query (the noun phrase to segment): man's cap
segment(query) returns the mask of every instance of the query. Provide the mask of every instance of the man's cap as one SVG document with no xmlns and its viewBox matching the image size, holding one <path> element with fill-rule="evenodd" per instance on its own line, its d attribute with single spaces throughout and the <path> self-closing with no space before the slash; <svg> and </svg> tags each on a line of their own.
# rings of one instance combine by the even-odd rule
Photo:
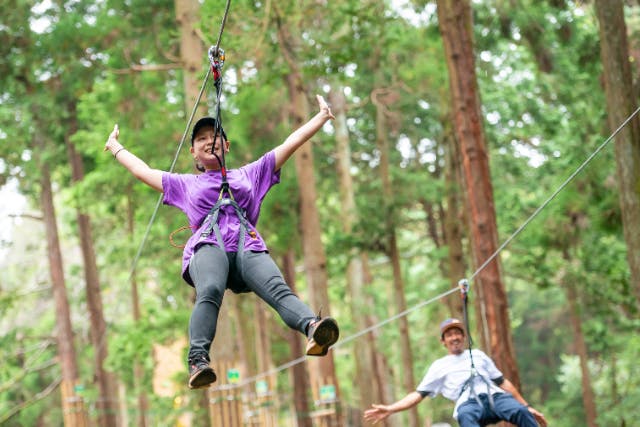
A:
<svg viewBox="0 0 640 427">
<path fill-rule="evenodd" d="M 198 132 L 203 128 L 209 126 L 215 128 L 219 125 L 216 119 L 212 117 L 203 117 L 197 121 L 193 127 L 191 138 L 191 143 L 193 144 L 195 138 Z M 220 131 L 224 140 L 227 140 L 227 136 L 223 128 L 220 126 Z"/>
<path fill-rule="evenodd" d="M 460 329 L 463 333 L 465 333 L 465 329 L 463 324 L 459 319 L 455 318 L 449 318 L 440 323 L 440 327 L 441 337 L 443 337 L 445 332 L 449 330 L 449 329 L 456 328 Z"/>
</svg>

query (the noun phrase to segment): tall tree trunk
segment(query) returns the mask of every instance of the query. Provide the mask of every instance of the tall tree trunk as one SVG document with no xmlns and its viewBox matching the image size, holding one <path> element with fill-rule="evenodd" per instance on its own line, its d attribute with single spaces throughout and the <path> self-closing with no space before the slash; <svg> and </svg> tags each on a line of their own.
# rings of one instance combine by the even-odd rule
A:
<svg viewBox="0 0 640 427">
<path fill-rule="evenodd" d="M 330 92 L 330 101 L 335 118 L 334 123 L 336 142 L 337 173 L 339 178 L 340 206 L 340 218 L 343 232 L 347 236 L 351 235 L 355 224 L 359 216 L 355 201 L 355 192 L 351 175 L 351 152 L 346 117 L 346 103 L 342 87 Z M 356 370 L 356 381 L 361 400 L 354 405 L 359 408 L 364 408 L 381 401 L 380 391 L 385 386 L 377 381 L 381 379 L 374 374 L 373 359 L 369 356 L 377 351 L 373 332 L 369 332 L 362 342 L 353 347 Z M 354 315 L 354 321 L 357 330 L 364 330 L 369 326 L 366 313 L 370 311 L 367 307 L 372 307 L 372 300 L 365 290 L 365 286 L 369 284 L 366 269 L 367 258 L 363 256 L 358 249 L 354 248 L 349 253 L 346 281 L 351 303 L 351 310 Z"/>
<path fill-rule="evenodd" d="M 44 146 L 44 142 L 40 136 L 36 136 L 36 154 L 41 173 L 40 183 L 41 189 L 41 203 L 44 219 L 50 275 L 52 285 L 55 307 L 57 331 L 56 336 L 62 374 L 61 391 L 65 427 L 82 427 L 87 426 L 87 414 L 83 399 L 77 392 L 78 376 L 77 356 L 75 351 L 70 308 L 67 297 L 62 258 L 58 233 L 49 166 L 41 157 Z"/>
<path fill-rule="evenodd" d="M 328 277 L 326 267 L 326 257 L 321 237 L 320 220 L 316 203 L 317 195 L 312 143 L 308 142 L 298 149 L 294 156 L 300 199 L 300 225 L 305 269 L 312 308 L 317 310 L 321 309 L 324 316 L 331 315 L 327 288 L 328 284 Z M 296 44 L 284 25 L 280 24 L 278 28 L 278 37 L 280 41 L 281 51 L 286 59 L 290 69 L 285 78 L 287 83 L 291 108 L 292 127 L 296 129 L 308 120 L 309 110 L 299 67 L 295 60 L 295 54 L 290 47 Z M 337 399 L 339 399 L 339 386 L 335 373 L 333 353 L 330 351 L 327 356 L 310 360 L 309 365 L 314 392 L 322 385 L 334 385 Z"/>
<path fill-rule="evenodd" d="M 200 2 L 197 0 L 174 0 L 176 18 L 180 31 L 180 60 L 182 64 L 183 74 L 183 86 L 185 90 L 185 111 L 190 114 L 199 93 L 201 87 L 203 76 L 203 70 L 207 70 L 207 66 L 203 66 L 203 61 L 205 61 L 205 50 L 196 30 L 199 26 L 200 8 Z M 198 113 L 202 115 L 206 114 L 206 99 L 202 99 L 198 105 Z"/>
<path fill-rule="evenodd" d="M 291 372 L 291 376 L 294 388 L 293 393 L 294 393 L 293 402 L 295 410 L 297 427 L 312 427 L 312 420 L 310 416 L 311 406 L 309 399 L 309 392 L 310 388 L 309 379 L 306 373 L 307 363 L 306 362 L 293 365 Z M 292 291 L 296 294 L 295 275 L 295 257 L 293 249 L 289 248 L 282 259 L 283 271 L 283 275 L 287 284 L 291 287 Z M 298 332 L 290 329 L 288 339 L 292 357 L 297 359 L 304 356 L 303 346 Z"/>
<path fill-rule="evenodd" d="M 136 354 L 133 367 L 134 383 L 135 390 L 137 394 L 138 409 L 137 426 L 144 427 L 148 426 L 147 414 L 149 410 L 149 404 L 147 395 L 143 387 L 144 372 L 141 362 Z M 131 299 L 133 318 L 135 323 L 139 322 L 141 318 L 141 313 L 137 280 L 137 276 L 134 270 L 130 277 Z M 127 198 L 127 229 L 129 236 L 133 239 L 135 228 L 135 224 L 133 198 L 131 187 L 128 187 L 126 192 Z"/>
<path fill-rule="evenodd" d="M 439 268 L 443 276 L 449 278 L 451 288 L 457 287 L 460 280 L 465 277 L 465 268 L 462 238 L 461 219 L 462 213 L 459 206 L 460 188 L 460 165 L 458 149 L 448 113 L 441 122 L 443 128 L 442 145 L 445 153 L 444 180 L 444 189 L 446 200 L 446 207 L 440 203 L 434 204 L 426 200 L 420 200 L 426 215 L 428 232 L 437 248 L 446 245 L 448 257 L 439 262 Z M 462 301 L 459 295 L 452 294 L 445 299 L 452 316 L 457 317 L 462 316 Z M 439 174 L 435 174 L 435 179 L 439 178 Z"/>
<path fill-rule="evenodd" d="M 609 375 L 610 380 L 611 400 L 613 404 L 613 408 L 619 408 L 621 404 L 623 399 L 619 392 L 618 381 L 619 381 L 618 374 L 617 362 L 618 358 L 617 354 L 612 354 L 610 358 L 610 365 L 611 367 Z M 622 415 L 620 423 L 620 427 L 626 427 L 626 417 L 630 415 Z"/>
<path fill-rule="evenodd" d="M 86 294 L 90 323 L 90 335 L 94 351 L 94 362 L 95 374 L 99 389 L 99 395 L 97 407 L 100 426 L 107 427 L 116 426 L 118 422 L 117 417 L 117 392 L 115 388 L 115 380 L 114 375 L 105 370 L 104 364 L 108 354 L 106 323 L 104 317 L 98 270 L 93 242 L 92 229 L 89 216 L 76 207 L 77 221 L 85 274 Z M 77 132 L 76 109 L 76 102 L 70 102 L 67 110 L 70 116 L 69 128 L 65 138 L 68 156 L 72 171 L 72 181 L 77 184 L 84 179 L 84 169 L 81 156 L 77 152 L 69 137 Z"/>
<path fill-rule="evenodd" d="M 575 286 L 571 279 L 567 279 L 565 275 L 565 288 L 567 292 L 567 298 L 569 307 L 569 311 L 574 338 L 574 344 L 579 357 L 580 362 L 582 391 L 582 398 L 586 417 L 585 426 L 590 427 L 597 427 L 597 413 L 594 395 L 588 365 L 588 353 L 583 332 L 581 327 L 582 321 L 577 301 L 579 296 Z M 569 257 L 564 257 L 567 261 Z"/>
<path fill-rule="evenodd" d="M 253 310 L 253 328 L 255 331 L 253 344 L 250 348 L 260 349 L 254 352 L 256 357 L 255 372 L 260 373 L 264 373 L 270 370 L 274 367 L 271 342 L 269 338 L 269 331 L 273 330 L 269 313 L 266 311 L 264 303 L 258 298 L 254 298 Z M 254 385 L 254 389 L 257 395 L 254 403 L 258 414 L 258 421 L 261 426 L 268 427 L 275 426 L 276 422 L 274 415 L 275 398 L 277 398 L 277 394 L 271 393 L 271 398 L 269 398 L 269 394 L 262 394 L 258 392 L 257 384 L 262 381 L 266 382 L 268 392 L 272 392 L 276 389 L 276 379 L 273 373 L 268 376 L 261 378 Z M 243 334 L 248 333 L 247 328 L 243 328 Z M 247 324 L 250 322 L 238 322 L 238 324 Z M 247 392 L 250 392 L 250 387 L 247 387 Z M 241 351 L 241 353 L 249 353 L 246 351 Z M 269 405 L 269 399 L 273 399 Z"/>
<path fill-rule="evenodd" d="M 375 391 L 375 398 L 377 403 L 384 402 L 392 402 L 396 400 L 395 389 L 394 371 L 383 351 L 374 351 L 368 355 L 373 370 L 372 374 L 373 378 L 372 384 L 379 385 Z M 373 280 L 368 256 L 366 252 L 362 252 L 360 256 L 362 260 L 362 270 L 364 277 L 364 283 L 371 284 Z M 375 349 L 380 348 L 377 344 L 379 336 L 379 329 L 374 329 L 365 337 L 369 342 L 368 347 Z M 384 421 L 383 427 L 402 427 L 402 421 L 400 417 L 390 417 Z M 370 314 L 365 314 L 365 327 L 369 329 L 381 321 L 372 313 Z M 373 298 L 367 296 L 370 306 L 374 306 Z"/>
<path fill-rule="evenodd" d="M 460 207 L 461 173 L 460 156 L 457 142 L 449 119 L 445 119 L 443 124 L 444 134 L 443 140 L 445 147 L 445 193 L 447 205 L 444 218 L 445 240 L 448 250 L 448 270 L 451 287 L 456 286 L 461 278 L 465 277 L 466 266 L 464 260 L 464 250 L 462 240 L 462 226 L 465 222 L 460 220 L 464 217 Z M 451 311 L 458 317 L 462 312 L 462 299 L 457 295 L 451 295 L 446 299 Z"/>
<path fill-rule="evenodd" d="M 461 147 L 461 151 L 471 225 L 471 230 L 474 264 L 478 268 L 494 254 L 498 247 L 498 236 L 490 172 L 481 111 L 480 99 L 475 70 L 475 61 L 473 48 L 471 7 L 468 0 L 437 0 L 439 25 L 442 35 L 448 67 L 456 136 Z M 519 388 L 520 382 L 509 324 L 507 296 L 501 278 L 499 261 L 497 257 L 476 275 L 476 284 L 478 308 L 478 317 L 483 330 L 482 341 L 484 347 L 505 375 Z"/>
<path fill-rule="evenodd" d="M 228 299 L 226 303 L 229 308 L 229 320 L 232 327 L 233 343 L 228 343 L 235 349 L 238 365 L 247 368 L 247 376 L 252 366 L 259 366 L 263 363 L 269 365 L 271 358 L 271 352 L 270 341 L 263 346 L 256 345 L 257 335 L 261 332 L 257 326 L 264 328 L 267 326 L 264 324 L 266 311 L 269 307 L 259 298 L 253 298 L 253 304 L 250 304 L 251 298 L 233 297 Z M 252 387 L 249 384 L 245 390 L 249 391 Z M 248 319 L 254 319 L 253 323 L 246 320 Z M 264 372 L 259 367 L 257 372 Z M 261 351 L 250 351 L 255 348 Z"/>
<path fill-rule="evenodd" d="M 603 66 L 609 128 L 612 132 L 625 121 L 637 107 L 637 102 L 634 96 L 627 31 L 624 16 L 624 4 L 622 0 L 595 0 L 595 6 L 600 28 L 600 43 Z M 637 115 L 616 137 L 615 148 L 620 201 L 624 234 L 627 247 L 627 258 L 631 273 L 631 281 L 637 302 L 636 306 L 640 309 L 640 220 L 640 149 L 640 119 Z"/>
<path fill-rule="evenodd" d="M 393 274 L 393 290 L 394 308 L 398 314 L 407 310 L 404 286 L 401 270 L 400 259 L 395 227 L 395 211 L 393 207 L 393 191 L 389 168 L 389 146 L 388 141 L 390 133 L 387 124 L 387 118 L 385 113 L 387 106 L 383 100 L 383 96 L 378 97 L 378 93 L 382 93 L 386 91 L 376 92 L 371 94 L 372 101 L 376 109 L 376 142 L 380 155 L 380 162 L 379 169 L 384 203 L 386 244 L 386 250 L 391 262 Z M 413 377 L 413 359 L 409 336 L 409 328 L 407 316 L 403 316 L 398 319 L 399 327 L 403 385 L 404 389 L 409 390 L 415 388 L 415 381 Z M 408 410 L 410 425 L 414 427 L 419 427 L 418 412 L 416 406 Z"/>
</svg>

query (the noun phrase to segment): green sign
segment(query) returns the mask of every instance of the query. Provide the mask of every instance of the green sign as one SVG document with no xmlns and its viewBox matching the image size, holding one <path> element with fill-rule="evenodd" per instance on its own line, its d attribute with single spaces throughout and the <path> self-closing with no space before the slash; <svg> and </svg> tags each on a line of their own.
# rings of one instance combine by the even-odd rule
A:
<svg viewBox="0 0 640 427">
<path fill-rule="evenodd" d="M 320 400 L 323 401 L 332 401 L 336 399 L 335 385 L 324 385 L 320 387 Z"/>
<path fill-rule="evenodd" d="M 227 379 L 230 384 L 235 384 L 239 383 L 240 379 L 240 373 L 238 369 L 233 368 L 227 370 Z"/>
</svg>

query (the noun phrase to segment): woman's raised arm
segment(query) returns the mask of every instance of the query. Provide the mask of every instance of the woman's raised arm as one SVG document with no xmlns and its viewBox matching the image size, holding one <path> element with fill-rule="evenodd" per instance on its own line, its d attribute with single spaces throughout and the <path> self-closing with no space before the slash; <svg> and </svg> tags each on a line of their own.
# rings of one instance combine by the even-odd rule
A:
<svg viewBox="0 0 640 427">
<path fill-rule="evenodd" d="M 117 123 L 109 136 L 104 149 L 105 151 L 109 150 L 118 162 L 124 166 L 131 174 L 141 181 L 159 192 L 163 192 L 162 183 L 162 177 L 163 171 L 151 168 L 143 161 L 123 147 L 123 145 L 118 141 L 119 131 Z"/>
<path fill-rule="evenodd" d="M 306 142 L 330 119 L 334 119 L 332 112 L 322 96 L 316 95 L 320 111 L 306 123 L 289 135 L 284 142 L 275 148 L 275 170 L 279 170 L 295 151 Z"/>
</svg>

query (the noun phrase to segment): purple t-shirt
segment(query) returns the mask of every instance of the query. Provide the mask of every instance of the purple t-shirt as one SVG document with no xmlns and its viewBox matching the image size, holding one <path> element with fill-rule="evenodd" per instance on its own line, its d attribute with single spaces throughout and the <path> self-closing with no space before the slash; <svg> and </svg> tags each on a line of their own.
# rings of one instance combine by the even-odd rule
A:
<svg viewBox="0 0 640 427">
<path fill-rule="evenodd" d="M 217 245 L 215 232 L 204 238 L 200 236 L 209 222 L 202 223 L 218 199 L 222 181 L 220 171 L 207 171 L 198 175 L 190 174 L 162 173 L 163 203 L 176 207 L 184 212 L 194 233 L 187 242 L 183 252 L 182 276 L 189 284 L 194 285 L 188 273 L 190 259 L 199 245 L 209 243 Z M 233 198 L 246 213 L 246 218 L 250 225 L 250 229 L 256 232 L 256 237 L 245 236 L 244 250 L 267 251 L 265 242 L 255 228 L 259 217 L 262 201 L 271 187 L 280 182 L 280 171 L 275 171 L 275 152 L 270 151 L 257 160 L 240 168 L 227 171 L 227 178 Z M 237 252 L 240 228 L 240 222 L 233 207 L 229 205 L 221 206 L 218 218 L 218 223 L 226 252 Z"/>
</svg>

